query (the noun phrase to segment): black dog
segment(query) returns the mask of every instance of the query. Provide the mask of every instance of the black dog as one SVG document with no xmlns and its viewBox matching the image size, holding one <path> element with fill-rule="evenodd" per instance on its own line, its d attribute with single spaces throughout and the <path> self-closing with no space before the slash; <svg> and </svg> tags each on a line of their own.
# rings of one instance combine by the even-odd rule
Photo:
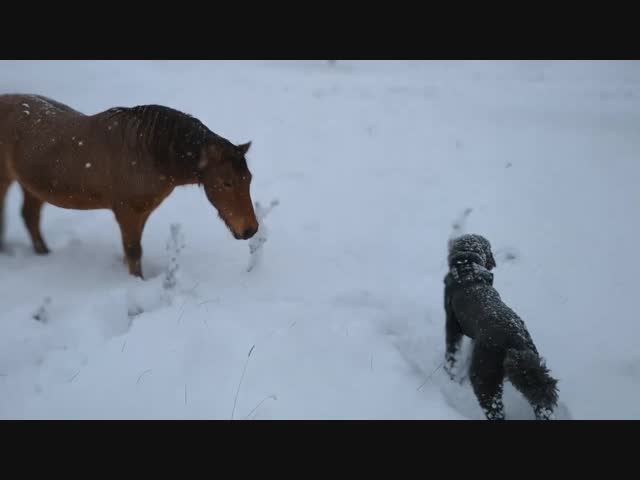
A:
<svg viewBox="0 0 640 480">
<path fill-rule="evenodd" d="M 444 303 L 446 315 L 446 340 L 445 369 L 453 379 L 452 371 L 455 364 L 455 356 L 464 334 L 474 340 L 469 377 L 475 394 L 488 420 L 501 420 L 505 418 L 502 400 L 503 384 L 505 376 L 520 391 L 532 406 L 537 420 L 548 420 L 553 418 L 553 412 L 558 400 L 557 381 L 549 375 L 549 371 L 540 356 L 523 321 L 503 301 L 493 286 L 493 275 L 490 271 L 496 266 L 489 241 L 482 236 L 469 234 L 450 240 L 448 259 L 449 271 L 444 280 L 445 286 Z"/>
</svg>

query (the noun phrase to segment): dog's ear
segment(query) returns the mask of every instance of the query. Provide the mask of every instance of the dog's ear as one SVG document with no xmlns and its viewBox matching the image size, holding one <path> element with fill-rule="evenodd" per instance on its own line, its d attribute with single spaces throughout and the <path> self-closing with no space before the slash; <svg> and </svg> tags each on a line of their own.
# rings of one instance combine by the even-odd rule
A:
<svg viewBox="0 0 640 480">
<path fill-rule="evenodd" d="M 487 263 L 486 268 L 489 270 L 491 270 L 497 266 L 496 263 L 496 261 L 491 251 L 489 251 L 488 254 L 487 259 Z"/>
<path fill-rule="evenodd" d="M 496 267 L 496 262 L 492 252 L 491 244 L 487 238 L 483 236 L 478 234 L 474 234 L 474 237 L 482 246 L 486 260 L 485 268 L 490 270 Z"/>
</svg>

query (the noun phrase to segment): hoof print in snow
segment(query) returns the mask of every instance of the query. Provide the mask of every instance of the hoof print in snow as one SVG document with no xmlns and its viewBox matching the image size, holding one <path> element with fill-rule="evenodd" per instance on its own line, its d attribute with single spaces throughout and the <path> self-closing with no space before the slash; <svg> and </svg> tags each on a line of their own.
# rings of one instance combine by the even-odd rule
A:
<svg viewBox="0 0 640 480">
<path fill-rule="evenodd" d="M 32 316 L 33 319 L 39 322 L 44 323 L 48 323 L 50 315 L 49 310 L 52 301 L 50 297 L 46 297 L 43 302 L 43 303 L 39 308 Z"/>
<path fill-rule="evenodd" d="M 144 312 L 143 308 L 137 305 L 130 305 L 128 309 L 128 317 L 131 319 L 137 316 L 138 316 Z"/>
<path fill-rule="evenodd" d="M 503 248 L 496 251 L 495 255 L 497 262 L 502 263 L 513 263 L 519 260 L 521 256 L 517 250 L 513 248 L 507 247 L 508 248 Z"/>
<path fill-rule="evenodd" d="M 469 216 L 472 212 L 474 208 L 468 207 L 462 213 L 452 224 L 452 233 L 451 238 L 461 235 L 464 231 L 466 221 Z"/>
</svg>

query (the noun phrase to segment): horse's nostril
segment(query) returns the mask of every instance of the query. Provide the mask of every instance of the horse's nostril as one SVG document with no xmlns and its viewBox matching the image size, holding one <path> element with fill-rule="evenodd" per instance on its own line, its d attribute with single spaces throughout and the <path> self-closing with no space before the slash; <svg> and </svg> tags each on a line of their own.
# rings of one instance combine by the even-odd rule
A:
<svg viewBox="0 0 640 480">
<path fill-rule="evenodd" d="M 243 237 L 244 239 L 248 239 L 251 238 L 256 232 L 258 230 L 252 227 L 249 227 L 245 229 L 243 233 Z"/>
</svg>

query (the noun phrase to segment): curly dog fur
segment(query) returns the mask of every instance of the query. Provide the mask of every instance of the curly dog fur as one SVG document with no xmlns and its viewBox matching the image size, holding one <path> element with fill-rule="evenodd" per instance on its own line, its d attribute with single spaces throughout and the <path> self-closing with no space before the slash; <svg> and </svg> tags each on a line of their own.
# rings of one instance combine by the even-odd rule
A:
<svg viewBox="0 0 640 480">
<path fill-rule="evenodd" d="M 473 340 L 473 348 L 469 376 L 474 392 L 488 420 L 501 420 L 505 418 L 502 400 L 503 384 L 505 376 L 521 392 L 533 407 L 536 419 L 545 420 L 553 418 L 553 412 L 558 400 L 557 380 L 551 377 L 549 371 L 542 360 L 524 323 L 517 314 L 504 303 L 493 285 L 493 275 L 491 271 L 496 265 L 489 241 L 480 235 L 466 234 L 449 241 L 448 263 L 449 271 L 445 278 L 444 304 L 446 316 L 446 340 L 445 369 L 451 377 L 456 360 L 456 355 L 464 334 Z"/>
</svg>

